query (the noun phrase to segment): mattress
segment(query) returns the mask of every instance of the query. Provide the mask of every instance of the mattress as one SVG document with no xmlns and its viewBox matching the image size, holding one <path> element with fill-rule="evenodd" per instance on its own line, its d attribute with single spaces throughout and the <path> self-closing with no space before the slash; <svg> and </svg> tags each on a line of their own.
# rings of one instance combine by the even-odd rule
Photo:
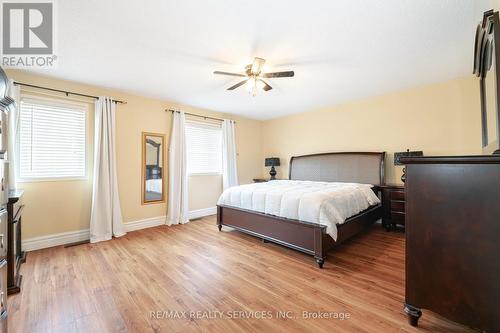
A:
<svg viewBox="0 0 500 333">
<path fill-rule="evenodd" d="M 242 185 L 229 188 L 224 191 L 218 200 L 217 204 L 250 210 L 280 217 L 325 225 L 327 233 L 335 240 L 337 239 L 337 225 L 344 223 L 347 219 L 363 211 L 372 206 L 380 203 L 379 199 L 372 190 L 373 185 L 367 184 L 286 180 L 276 180 L 268 182 Z"/>
</svg>

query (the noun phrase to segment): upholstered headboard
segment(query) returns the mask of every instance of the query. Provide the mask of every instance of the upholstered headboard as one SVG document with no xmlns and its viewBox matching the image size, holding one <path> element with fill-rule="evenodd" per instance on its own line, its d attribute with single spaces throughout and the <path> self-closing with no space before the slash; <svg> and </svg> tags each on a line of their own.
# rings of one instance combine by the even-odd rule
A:
<svg viewBox="0 0 500 333">
<path fill-rule="evenodd" d="M 363 183 L 377 185 L 381 185 L 385 183 L 384 166 L 385 152 L 334 152 L 332 153 L 325 153 L 292 157 L 290 161 L 289 179 L 294 180 L 305 180 L 335 182 L 348 182 Z"/>
</svg>

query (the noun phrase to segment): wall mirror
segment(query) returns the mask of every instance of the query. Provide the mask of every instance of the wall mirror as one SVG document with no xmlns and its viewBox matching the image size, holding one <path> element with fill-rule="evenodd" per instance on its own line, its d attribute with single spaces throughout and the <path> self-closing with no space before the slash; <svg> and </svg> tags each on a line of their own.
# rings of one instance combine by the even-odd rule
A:
<svg viewBox="0 0 500 333">
<path fill-rule="evenodd" d="M 165 201 L 165 185 L 164 168 L 165 164 L 164 158 L 165 154 L 164 149 L 165 136 L 163 134 L 143 132 L 142 137 L 142 204 L 149 204 L 163 202 Z"/>
<path fill-rule="evenodd" d="M 500 84 L 499 80 L 500 72 L 500 54 L 499 50 L 500 40 L 500 28 L 499 13 L 492 10 L 484 13 L 483 20 L 478 26 L 476 30 L 474 68 L 474 72 L 480 79 L 482 138 L 483 153 L 488 154 L 492 153 L 496 154 L 500 154 Z"/>
</svg>

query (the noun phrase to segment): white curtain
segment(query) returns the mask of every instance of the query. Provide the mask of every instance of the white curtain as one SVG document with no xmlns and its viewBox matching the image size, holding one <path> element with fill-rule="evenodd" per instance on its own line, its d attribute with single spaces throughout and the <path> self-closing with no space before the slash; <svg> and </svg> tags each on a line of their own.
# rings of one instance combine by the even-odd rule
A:
<svg viewBox="0 0 500 333">
<path fill-rule="evenodd" d="M 121 212 L 117 181 L 116 162 L 115 129 L 115 113 L 116 105 L 109 97 L 99 97 L 95 104 L 95 136 L 94 149 L 95 149 L 92 205 L 90 228 L 90 241 L 93 243 L 108 240 L 113 236 L 118 237 L 125 235 L 124 225 Z"/>
<path fill-rule="evenodd" d="M 168 211 L 166 225 L 180 224 L 189 222 L 188 215 L 188 193 L 187 170 L 186 145 L 185 122 L 185 116 L 184 112 L 173 112 L 172 132 L 171 134 L 169 152 L 169 182 L 168 205 L 167 207 Z"/>
<path fill-rule="evenodd" d="M 236 156 L 235 129 L 235 122 L 231 120 L 224 119 L 222 126 L 222 133 L 223 155 L 223 189 L 238 185 L 237 163 Z"/>
<path fill-rule="evenodd" d="M 10 189 L 17 189 L 16 165 L 17 157 L 16 155 L 17 151 L 17 135 L 19 127 L 19 119 L 20 97 L 20 86 L 14 84 L 14 80 L 10 79 L 7 95 L 15 101 L 15 103 L 11 104 L 8 113 L 8 124 L 9 128 L 8 143 L 8 152 L 7 156 L 9 163 L 9 178 L 8 180 Z"/>
</svg>

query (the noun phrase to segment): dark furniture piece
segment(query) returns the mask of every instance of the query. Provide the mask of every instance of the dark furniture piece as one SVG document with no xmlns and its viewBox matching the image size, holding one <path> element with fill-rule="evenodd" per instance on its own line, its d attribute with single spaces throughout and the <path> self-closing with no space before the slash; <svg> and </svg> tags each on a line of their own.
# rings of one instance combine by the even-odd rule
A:
<svg viewBox="0 0 500 333">
<path fill-rule="evenodd" d="M 338 238 L 335 242 L 326 232 L 326 226 L 318 224 L 289 219 L 238 208 L 222 205 L 217 205 L 217 224 L 220 231 L 224 225 L 252 235 L 314 256 L 318 266 L 322 268 L 328 251 L 351 237 L 364 230 L 370 225 L 382 217 L 382 208 L 380 204 L 371 207 L 364 211 L 348 219 L 342 224 L 338 226 Z M 338 152 L 291 157 L 290 163 L 289 180 L 302 180 L 340 182 L 352 182 L 373 184 L 375 193 L 379 191 L 379 186 L 384 183 L 384 166 L 385 152 Z"/>
<path fill-rule="evenodd" d="M 7 255 L 8 260 L 7 271 L 7 290 L 9 295 L 17 293 L 21 290 L 22 277 L 19 273 L 21 264 L 26 261 L 26 254 L 21 247 L 21 234 L 22 214 L 24 206 L 20 204 L 20 200 L 24 192 L 23 190 L 11 190 L 9 193 L 9 200 L 7 205 L 8 217 L 8 232 Z"/>
<path fill-rule="evenodd" d="M 266 167 L 271 166 L 270 172 L 269 173 L 271 177 L 270 176 L 270 180 L 274 180 L 276 179 L 275 177 L 277 173 L 275 169 L 275 166 L 280 166 L 280 159 L 277 157 L 272 157 L 270 158 L 265 158 L 265 165 Z"/>
<path fill-rule="evenodd" d="M 394 228 L 396 228 L 396 225 L 405 225 L 405 189 L 404 185 L 392 184 L 386 184 L 381 186 L 383 209 L 383 213 L 382 224 L 387 231 L 389 231 Z"/>
<path fill-rule="evenodd" d="M 9 84 L 9 79 L 0 66 L 0 332 L 7 332 L 7 284 L 7 267 L 10 263 L 7 252 L 9 231 L 8 226 L 7 209 L 9 184 L 8 183 L 8 174 L 9 164 L 4 155 L 8 148 L 8 119 L 7 114 L 14 105 L 14 101 L 11 97 L 7 96 L 7 92 Z"/>
<path fill-rule="evenodd" d="M 498 306 L 500 297 L 500 155 L 485 156 L 402 158 L 407 167 L 406 197 L 406 290 L 404 311 L 408 314 L 411 325 L 416 326 L 423 308 L 433 311 L 451 320 L 488 332 L 500 332 L 500 312 Z"/>
<path fill-rule="evenodd" d="M 146 179 L 161 179 L 163 178 L 162 171 L 162 167 L 158 165 L 146 165 Z"/>
<path fill-rule="evenodd" d="M 270 179 L 264 179 L 257 178 L 253 179 L 253 182 L 256 183 L 261 183 L 270 181 Z M 279 179 L 274 179 L 277 180 L 281 180 Z"/>
</svg>

